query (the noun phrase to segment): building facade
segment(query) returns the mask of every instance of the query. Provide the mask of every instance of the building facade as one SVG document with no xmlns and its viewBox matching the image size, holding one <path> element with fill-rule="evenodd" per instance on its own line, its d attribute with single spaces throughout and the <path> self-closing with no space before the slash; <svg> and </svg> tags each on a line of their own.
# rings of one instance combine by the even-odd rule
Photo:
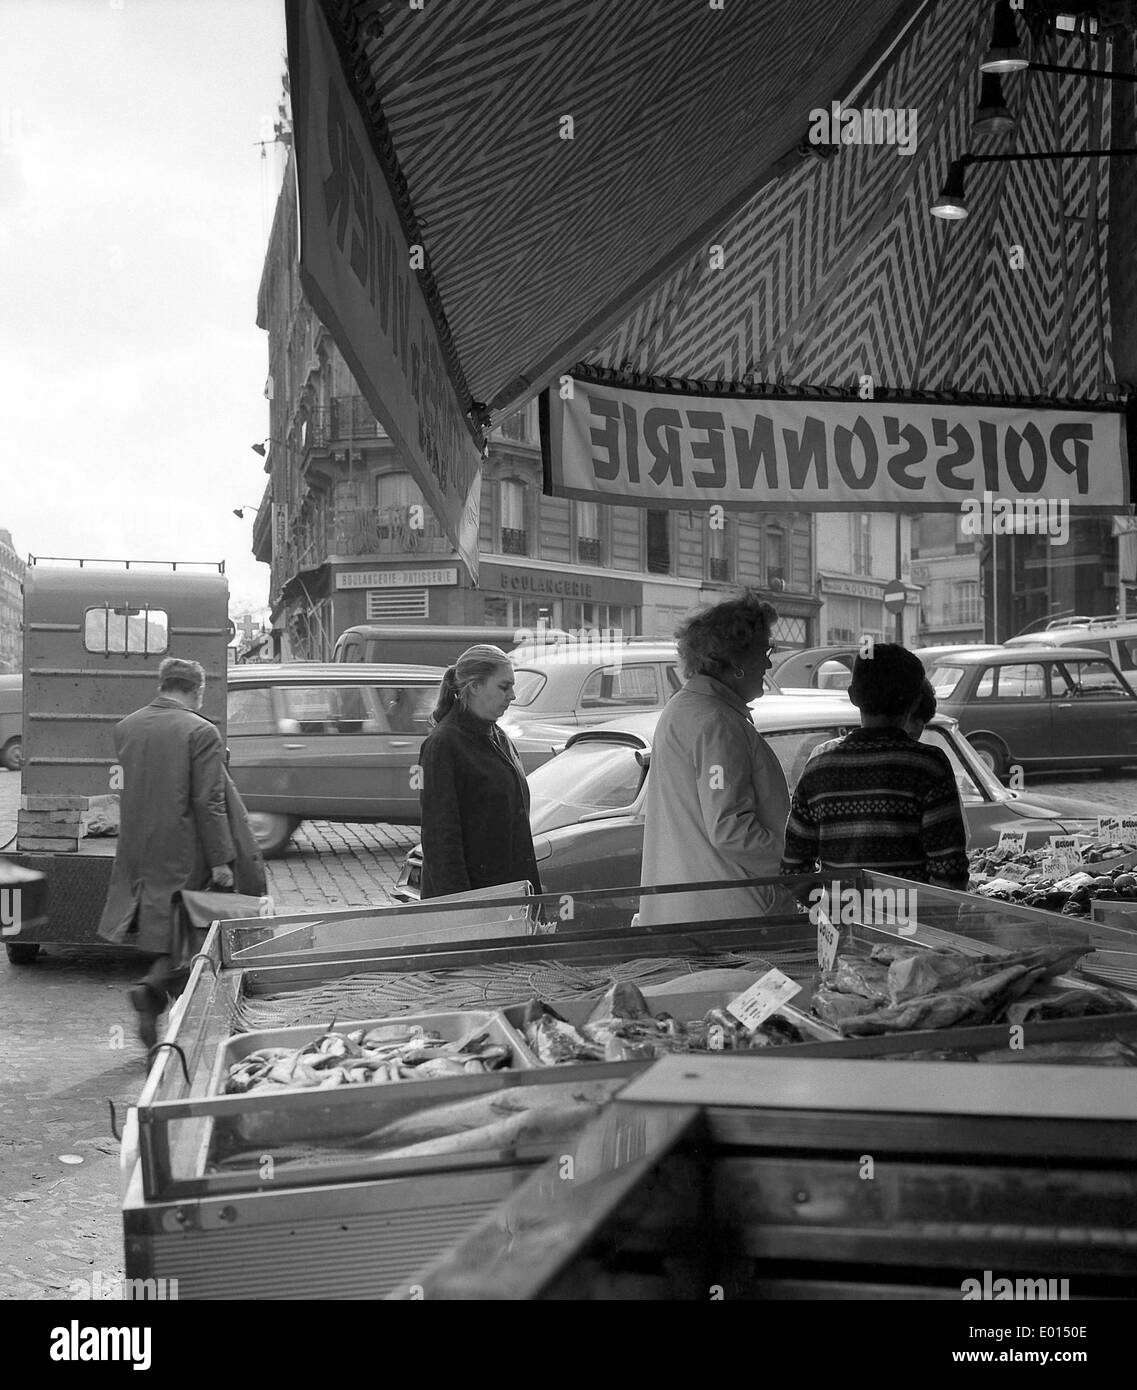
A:
<svg viewBox="0 0 1137 1390">
<path fill-rule="evenodd" d="M 26 566 L 14 549 L 11 532 L 0 527 L 0 673 L 18 673 L 22 671 L 23 647 L 22 619 L 23 615 L 22 588 Z"/>
<path fill-rule="evenodd" d="M 741 584 L 758 588 L 780 611 L 777 639 L 782 646 L 816 646 L 819 634 L 812 518 L 807 514 L 712 516 L 709 511 L 644 509 L 547 497 L 542 492 L 542 467 L 535 401 L 492 432 L 481 487 L 479 583 L 475 588 L 385 430 L 370 411 L 338 349 L 301 292 L 298 271 L 294 172 L 290 162 L 278 201 L 258 297 L 258 325 L 268 332 L 270 425 L 265 465 L 269 478 L 253 527 L 253 552 L 271 566 L 271 610 L 282 659 L 329 658 L 339 632 L 359 623 L 495 624 L 507 629 L 618 630 L 626 635 L 667 636 L 693 607 L 719 599 Z"/>
<path fill-rule="evenodd" d="M 816 514 L 818 589 L 822 604 L 818 645 L 847 645 L 868 636 L 885 641 L 901 640 L 914 646 L 920 595 L 910 571 L 913 518 L 898 513 L 830 512 Z M 886 588 L 898 579 L 907 586 L 907 602 L 901 615 L 892 614 L 883 606 Z"/>
</svg>

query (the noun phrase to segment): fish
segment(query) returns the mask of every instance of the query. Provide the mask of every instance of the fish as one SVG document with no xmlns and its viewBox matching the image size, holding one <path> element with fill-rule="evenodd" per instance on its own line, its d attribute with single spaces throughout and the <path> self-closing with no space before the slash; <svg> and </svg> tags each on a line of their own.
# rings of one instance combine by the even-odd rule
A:
<svg viewBox="0 0 1137 1390">
<path fill-rule="evenodd" d="M 602 1060 L 604 1056 L 604 1047 L 586 1038 L 571 1025 L 546 1013 L 535 1022 L 526 1026 L 525 1035 L 541 1063 L 551 1065 L 577 1060 Z"/>
</svg>

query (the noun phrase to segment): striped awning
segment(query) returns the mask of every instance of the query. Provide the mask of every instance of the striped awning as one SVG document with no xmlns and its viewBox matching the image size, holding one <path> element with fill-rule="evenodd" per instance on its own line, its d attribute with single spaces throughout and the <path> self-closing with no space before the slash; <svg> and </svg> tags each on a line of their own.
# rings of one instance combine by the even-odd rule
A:
<svg viewBox="0 0 1137 1390">
<path fill-rule="evenodd" d="M 346 67 L 397 184 L 404 179 L 408 240 L 423 243 L 468 400 L 487 404 L 495 420 L 588 351 L 677 265 L 705 252 L 763 186 L 801 163 L 812 110 L 849 95 L 893 47 L 925 0 L 724 0 L 723 6 L 684 0 L 427 0 L 422 9 L 371 0 L 323 0 L 342 43 Z"/>
<path fill-rule="evenodd" d="M 950 225 L 927 213 L 952 159 L 965 152 L 1134 145 L 1129 87 L 1052 74 L 1020 73 L 1004 79 L 1005 98 L 1018 123 L 1010 135 L 975 136 L 970 129 L 980 92 L 979 56 L 989 42 L 992 6 L 984 0 L 725 0 L 721 8 L 691 0 L 427 0 L 421 11 L 400 0 L 321 0 L 380 153 L 398 190 L 408 237 L 427 249 L 427 292 L 451 349 L 450 371 L 462 404 L 494 422 L 576 365 L 607 369 L 629 382 L 655 378 L 849 390 L 866 376 L 883 389 L 1102 401 L 1117 397 L 1114 336 L 1125 373 L 1137 359 L 1137 273 L 1131 245 L 1137 172 L 1118 159 L 972 166 L 968 171 L 969 219 Z M 822 158 L 807 139 L 812 113 L 832 104 L 916 113 L 916 146 L 840 144 Z M 1037 4 L 1032 24 L 1017 20 L 1027 53 L 1046 61 L 1096 67 L 1133 65 L 1132 23 L 1102 24 L 1097 39 L 1058 35 Z M 1111 217 L 1111 188 L 1127 228 Z"/>
</svg>

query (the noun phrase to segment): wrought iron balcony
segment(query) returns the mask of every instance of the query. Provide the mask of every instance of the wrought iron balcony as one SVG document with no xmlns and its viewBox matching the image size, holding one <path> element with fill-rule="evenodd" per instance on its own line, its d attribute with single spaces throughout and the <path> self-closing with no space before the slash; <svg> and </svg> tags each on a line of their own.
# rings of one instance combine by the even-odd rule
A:
<svg viewBox="0 0 1137 1390">
<path fill-rule="evenodd" d="M 501 527 L 501 543 L 502 553 L 521 556 L 528 556 L 527 531 Z"/>
<path fill-rule="evenodd" d="M 709 560 L 709 577 L 712 582 L 728 583 L 731 579 L 729 558 L 724 557 L 717 557 L 711 556 Z"/>
<path fill-rule="evenodd" d="M 578 538 L 577 545 L 577 554 L 578 562 L 584 564 L 601 565 L 601 540 L 594 538 Z"/>
</svg>

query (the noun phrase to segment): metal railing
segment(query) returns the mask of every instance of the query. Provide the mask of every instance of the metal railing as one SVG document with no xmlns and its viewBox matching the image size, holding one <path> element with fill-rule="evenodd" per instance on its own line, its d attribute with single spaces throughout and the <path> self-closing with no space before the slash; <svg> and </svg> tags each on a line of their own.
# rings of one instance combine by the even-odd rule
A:
<svg viewBox="0 0 1137 1390">
<path fill-rule="evenodd" d="M 503 554 L 508 554 L 522 556 L 528 556 L 527 531 L 501 527 L 501 549 Z"/>
</svg>

